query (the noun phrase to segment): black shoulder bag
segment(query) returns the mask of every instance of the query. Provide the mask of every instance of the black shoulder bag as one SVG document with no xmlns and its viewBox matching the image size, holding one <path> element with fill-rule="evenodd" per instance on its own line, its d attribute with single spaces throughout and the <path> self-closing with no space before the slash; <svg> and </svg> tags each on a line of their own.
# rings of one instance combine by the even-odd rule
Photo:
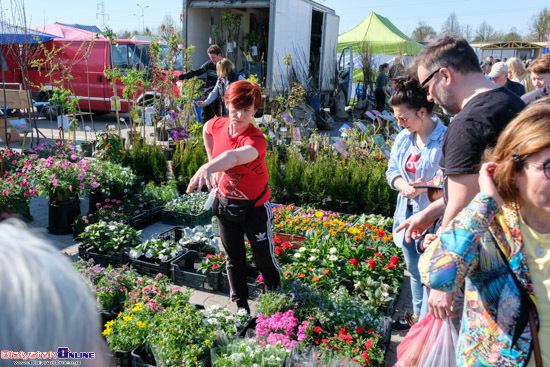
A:
<svg viewBox="0 0 550 367">
<path fill-rule="evenodd" d="M 234 223 L 243 223 L 246 219 L 246 214 L 249 208 L 253 207 L 258 201 L 267 191 L 268 186 L 267 184 L 262 192 L 256 199 L 252 200 L 242 200 L 228 199 L 219 194 L 216 197 L 213 204 L 212 209 L 213 214 L 218 217 L 222 217 L 227 220 Z"/>
</svg>

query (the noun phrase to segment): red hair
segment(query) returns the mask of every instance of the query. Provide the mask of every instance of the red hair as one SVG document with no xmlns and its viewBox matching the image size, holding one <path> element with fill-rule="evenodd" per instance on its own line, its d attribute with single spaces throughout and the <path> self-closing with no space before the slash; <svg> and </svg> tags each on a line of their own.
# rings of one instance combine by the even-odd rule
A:
<svg viewBox="0 0 550 367">
<path fill-rule="evenodd" d="M 246 109 L 252 105 L 256 111 L 260 106 L 262 101 L 260 88 L 257 84 L 246 81 L 236 81 L 230 85 L 226 92 L 225 97 L 225 102 L 227 106 L 230 104 L 238 108 Z"/>
</svg>

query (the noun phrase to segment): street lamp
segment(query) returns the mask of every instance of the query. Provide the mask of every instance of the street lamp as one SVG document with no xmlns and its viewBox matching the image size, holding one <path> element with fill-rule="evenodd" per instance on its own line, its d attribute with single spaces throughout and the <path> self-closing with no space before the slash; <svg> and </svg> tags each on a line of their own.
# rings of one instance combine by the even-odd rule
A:
<svg viewBox="0 0 550 367">
<path fill-rule="evenodd" d="M 139 34 L 139 27 L 141 22 L 140 20 L 141 16 L 138 14 L 134 14 L 136 13 L 132 14 L 138 19 L 138 28 L 137 30 Z"/>
<path fill-rule="evenodd" d="M 149 7 L 150 6 L 146 6 L 144 7 L 139 4 L 136 5 L 141 9 L 142 16 L 141 14 L 142 20 L 142 28 L 144 34 L 145 32 L 144 17 L 144 13 L 145 9 Z"/>
</svg>

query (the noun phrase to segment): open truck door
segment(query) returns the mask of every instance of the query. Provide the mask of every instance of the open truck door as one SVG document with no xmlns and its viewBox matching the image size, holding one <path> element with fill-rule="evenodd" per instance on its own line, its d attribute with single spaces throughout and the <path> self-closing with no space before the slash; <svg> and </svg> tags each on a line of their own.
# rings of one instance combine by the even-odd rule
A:
<svg viewBox="0 0 550 367">
<path fill-rule="evenodd" d="M 351 46 L 347 46 L 342 49 L 339 59 L 338 64 L 338 83 L 339 87 L 344 93 L 346 101 L 346 105 L 348 105 L 350 101 L 352 89 L 354 64 L 353 66 L 353 54 Z"/>
</svg>

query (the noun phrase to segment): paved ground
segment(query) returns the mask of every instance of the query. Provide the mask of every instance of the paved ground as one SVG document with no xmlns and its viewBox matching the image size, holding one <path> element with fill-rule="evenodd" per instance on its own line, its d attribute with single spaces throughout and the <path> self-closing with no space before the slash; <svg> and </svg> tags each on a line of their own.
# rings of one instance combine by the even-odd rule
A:
<svg viewBox="0 0 550 367">
<path fill-rule="evenodd" d="M 30 209 L 34 220 L 28 224 L 29 228 L 43 236 L 59 250 L 76 259 L 78 244 L 73 241 L 72 235 L 52 235 L 47 233 L 48 219 L 48 205 L 45 196 L 32 199 Z M 227 295 L 194 290 L 191 296 L 191 302 L 208 306 L 216 304 L 236 311 L 236 305 L 232 303 Z M 407 276 L 393 318 L 398 318 L 406 310 L 412 313 L 412 302 L 408 278 Z M 407 333 L 392 331 L 391 342 L 386 357 L 386 366 L 393 366 L 396 361 L 396 350 L 397 346 Z M 58 133 L 49 120 L 42 119 L 38 122 L 39 130 L 48 138 L 56 140 Z M 172 227 L 158 222 L 142 230 L 142 238 L 146 239 Z M 105 129 L 105 124 L 116 125 L 116 119 L 114 115 L 108 114 L 93 118 L 97 131 Z M 88 213 L 88 198 L 81 198 L 81 213 Z M 339 135 L 337 129 L 343 123 L 336 123 L 333 130 L 326 133 L 335 136 Z M 146 127 L 146 136 L 148 140 L 152 140 L 153 127 Z M 78 141 L 85 141 L 84 131 L 78 131 L 77 136 Z M 22 142 L 15 142 L 11 144 L 12 148 L 20 149 Z M 91 128 L 92 124 L 89 117 L 85 117 L 85 125 Z M 127 127 L 122 125 L 122 136 L 126 136 Z M 30 147 L 30 136 L 28 136 L 24 147 Z M 252 312 L 255 312 L 255 305 L 253 301 L 250 302 Z M 93 133 L 88 133 L 88 141 L 93 137 Z M 0 144 L 0 148 L 5 147 L 5 144 Z M 126 115 L 121 115 L 128 120 Z"/>
</svg>

